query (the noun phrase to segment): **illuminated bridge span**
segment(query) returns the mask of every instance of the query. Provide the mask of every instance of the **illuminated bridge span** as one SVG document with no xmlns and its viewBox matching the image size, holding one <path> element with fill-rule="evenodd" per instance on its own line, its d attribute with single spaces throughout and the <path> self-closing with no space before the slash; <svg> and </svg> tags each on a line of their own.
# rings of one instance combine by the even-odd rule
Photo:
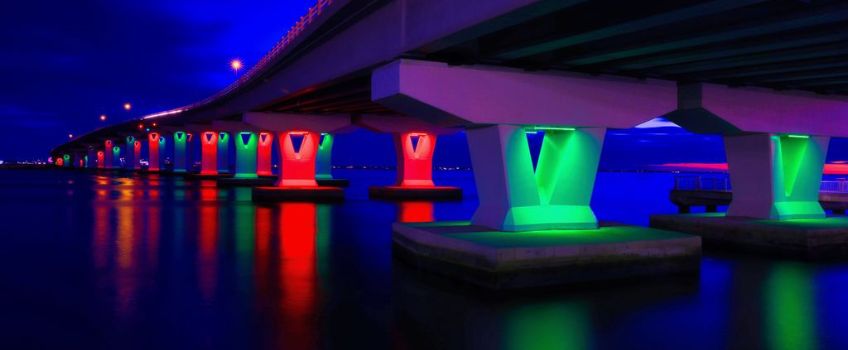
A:
<svg viewBox="0 0 848 350">
<path fill-rule="evenodd" d="M 190 143 L 201 143 L 202 175 L 214 175 L 230 163 L 228 147 L 235 147 L 236 178 L 254 178 L 270 174 L 271 146 L 276 143 L 280 150 L 282 170 L 276 185 L 280 189 L 319 189 L 318 180 L 327 179 L 333 135 L 357 126 L 395 134 L 399 163 L 397 189 L 433 188 L 431 157 L 438 135 L 466 128 L 481 204 L 472 221 L 480 226 L 517 231 L 545 228 L 594 228 L 598 224 L 589 204 L 606 129 L 631 127 L 661 115 L 692 131 L 724 135 L 734 195 L 728 215 L 781 219 L 824 216 L 817 195 L 829 138 L 848 136 L 848 33 L 843 29 L 848 17 L 848 5 L 840 1 L 757 1 L 735 0 L 659 2 L 500 0 L 385 0 L 363 1 L 325 0 L 315 5 L 261 62 L 232 86 L 199 103 L 93 131 L 56 148 L 52 155 L 66 166 L 115 167 L 117 156 L 138 160 L 143 150 L 149 155 L 151 171 L 161 168 L 160 158 L 167 154 L 175 159 L 175 172 L 186 171 Z M 545 131 L 538 169 L 532 167 L 525 132 Z"/>
</svg>

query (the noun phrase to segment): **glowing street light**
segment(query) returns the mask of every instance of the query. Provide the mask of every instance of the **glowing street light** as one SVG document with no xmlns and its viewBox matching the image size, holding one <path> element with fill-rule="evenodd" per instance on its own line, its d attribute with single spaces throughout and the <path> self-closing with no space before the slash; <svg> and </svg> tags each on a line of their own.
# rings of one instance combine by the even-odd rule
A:
<svg viewBox="0 0 848 350">
<path fill-rule="evenodd" d="M 74 135 L 69 133 L 68 136 L 69 139 L 72 139 Z"/>
<path fill-rule="evenodd" d="M 127 102 L 128 103 L 124 103 L 123 107 L 126 111 L 130 111 L 132 109 L 132 105 L 131 104 Z"/>
<path fill-rule="evenodd" d="M 239 70 L 243 68 L 243 62 L 239 59 L 234 59 L 230 62 L 230 66 L 233 71 L 237 74 L 239 71 Z"/>
<path fill-rule="evenodd" d="M 107 120 L 107 116 L 105 115 L 100 115 L 99 117 L 100 121 L 105 121 Z"/>
</svg>

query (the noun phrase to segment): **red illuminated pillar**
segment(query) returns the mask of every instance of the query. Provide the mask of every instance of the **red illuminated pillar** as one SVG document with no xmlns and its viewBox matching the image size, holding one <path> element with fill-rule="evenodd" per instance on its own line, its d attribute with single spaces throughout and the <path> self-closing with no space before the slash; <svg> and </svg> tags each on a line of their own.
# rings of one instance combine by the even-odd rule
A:
<svg viewBox="0 0 848 350">
<path fill-rule="evenodd" d="M 159 162 L 160 160 L 159 152 L 160 144 L 160 137 L 159 133 L 153 132 L 148 134 L 149 160 L 149 164 L 148 171 L 160 171 L 160 166 Z"/>
<path fill-rule="evenodd" d="M 218 145 L 218 136 L 217 132 L 207 131 L 202 133 L 201 142 L 201 149 L 202 153 L 201 162 L 201 175 L 217 175 L 218 173 L 217 155 Z"/>
<path fill-rule="evenodd" d="M 305 186 L 312 187 L 317 187 L 317 183 L 315 179 L 315 165 L 316 155 L 319 144 L 318 134 L 314 132 L 302 131 L 290 131 L 279 133 L 279 143 L 281 159 L 281 170 L 279 180 L 277 184 L 278 187 L 285 187 L 290 186 L 301 187 Z"/>
<path fill-rule="evenodd" d="M 272 176 L 272 156 L 273 134 L 268 132 L 260 132 L 259 137 L 257 151 L 257 176 Z"/>
<path fill-rule="evenodd" d="M 134 163 L 133 165 L 133 169 L 138 170 L 142 167 L 139 161 L 141 158 L 142 142 L 136 139 L 133 143 L 133 156 L 132 158 Z"/>
<path fill-rule="evenodd" d="M 105 152 L 103 151 L 97 151 L 97 155 L 96 153 L 97 159 L 97 168 L 100 169 L 104 169 L 105 165 Z"/>
<path fill-rule="evenodd" d="M 113 150 L 114 144 L 112 140 L 105 140 L 104 145 L 104 163 L 103 161 L 104 166 L 103 167 L 107 169 L 112 169 L 114 160 L 113 154 Z"/>
<path fill-rule="evenodd" d="M 397 157 L 397 182 L 398 186 L 407 187 L 433 187 L 434 185 L 432 178 L 433 156 L 437 138 L 436 134 L 421 132 L 408 132 L 406 133 L 400 133 L 395 135 L 395 141 Z"/>
</svg>

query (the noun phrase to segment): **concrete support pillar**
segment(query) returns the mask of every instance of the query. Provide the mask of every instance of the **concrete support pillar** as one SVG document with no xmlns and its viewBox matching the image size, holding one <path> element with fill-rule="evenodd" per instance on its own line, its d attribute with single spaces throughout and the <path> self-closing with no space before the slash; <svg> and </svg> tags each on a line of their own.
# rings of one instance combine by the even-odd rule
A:
<svg viewBox="0 0 848 350">
<path fill-rule="evenodd" d="M 736 136 L 725 136 L 724 139 L 733 194 L 733 199 L 728 209 L 727 216 L 735 216 L 770 219 L 822 218 L 825 214 L 818 200 L 822 174 L 829 141 L 829 137 L 758 133 Z"/>
<path fill-rule="evenodd" d="M 100 169 L 105 169 L 105 152 L 102 150 L 98 150 L 96 154 L 96 160 L 97 168 Z"/>
<path fill-rule="evenodd" d="M 319 143 L 316 162 L 316 179 L 321 180 L 329 180 L 333 179 L 332 172 L 332 154 L 334 139 L 334 135 L 327 133 L 321 133 Z"/>
<path fill-rule="evenodd" d="M 73 162 L 70 154 L 63 154 L 62 159 L 61 166 L 65 168 L 71 168 L 73 164 Z"/>
<path fill-rule="evenodd" d="M 201 175 L 218 175 L 218 133 L 211 131 L 204 131 L 201 135 Z"/>
<path fill-rule="evenodd" d="M 272 132 L 261 132 L 259 134 L 257 150 L 257 176 L 272 176 L 272 149 L 274 137 Z"/>
<path fill-rule="evenodd" d="M 134 164 L 138 162 L 138 157 L 135 151 L 135 146 L 136 138 L 133 136 L 126 136 L 126 151 L 125 153 L 126 167 L 130 169 L 134 169 Z"/>
<path fill-rule="evenodd" d="M 318 133 L 310 131 L 285 131 L 278 134 L 281 160 L 281 171 L 277 187 L 318 187 L 315 177 L 316 165 L 316 157 L 318 149 L 319 137 Z"/>
<path fill-rule="evenodd" d="M 148 134 L 148 164 L 149 162 L 148 171 L 155 172 L 160 171 L 160 141 L 161 135 L 157 132 L 152 132 Z"/>
<path fill-rule="evenodd" d="M 185 173 L 188 171 L 187 152 L 186 154 L 187 145 L 190 141 L 190 135 L 184 131 L 176 131 L 173 136 L 174 140 L 174 167 L 173 171 L 176 173 Z"/>
<path fill-rule="evenodd" d="M 89 148 L 85 159 L 86 164 L 85 166 L 90 169 L 97 168 L 98 163 L 97 162 L 97 153 L 96 149 L 92 148 Z"/>
<path fill-rule="evenodd" d="M 480 203 L 479 207 L 472 219 L 473 224 L 506 231 L 520 231 L 550 229 L 589 229 L 597 227 L 597 220 L 590 206 L 590 202 L 606 128 L 551 128 L 544 131 L 544 140 L 535 173 L 526 136 L 526 128 L 512 125 L 496 125 L 468 130 L 468 139 Z"/>
<path fill-rule="evenodd" d="M 218 173 L 230 173 L 229 154 L 230 134 L 227 132 L 219 132 L 218 141 Z"/>
<path fill-rule="evenodd" d="M 133 141 L 132 147 L 133 153 L 131 169 L 137 170 L 141 170 L 141 164 L 140 162 L 141 158 L 142 144 L 141 140 L 137 139 Z"/>
<path fill-rule="evenodd" d="M 235 178 L 246 179 L 258 178 L 257 171 L 257 144 L 258 138 L 256 133 L 247 131 L 243 131 L 235 134 L 234 141 L 236 156 L 236 161 Z"/>
<path fill-rule="evenodd" d="M 122 168 L 121 159 L 121 147 L 117 145 L 115 145 L 112 149 L 111 153 L 112 163 L 112 168 L 114 169 L 118 169 Z"/>
<path fill-rule="evenodd" d="M 104 141 L 104 169 L 110 169 L 114 168 L 114 159 L 113 152 L 114 144 L 113 140 L 109 139 Z"/>
<path fill-rule="evenodd" d="M 397 162 L 397 185 L 404 187 L 433 187 L 434 185 L 432 178 L 433 160 L 433 156 L 437 139 L 437 135 L 433 133 L 417 132 L 403 132 L 394 134 Z"/>
</svg>

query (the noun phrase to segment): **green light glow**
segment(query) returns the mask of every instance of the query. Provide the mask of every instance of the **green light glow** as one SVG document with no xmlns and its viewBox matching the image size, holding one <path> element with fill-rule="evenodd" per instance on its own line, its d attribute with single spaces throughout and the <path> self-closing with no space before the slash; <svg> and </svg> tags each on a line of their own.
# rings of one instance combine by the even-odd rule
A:
<svg viewBox="0 0 848 350">
<path fill-rule="evenodd" d="M 765 329 L 767 341 L 770 349 L 818 349 L 817 338 L 817 330 L 815 312 L 815 291 L 810 268 L 800 263 L 781 263 L 774 267 L 765 283 L 764 288 Z"/>
<path fill-rule="evenodd" d="M 773 167 L 773 204 L 771 217 L 778 219 L 818 218 L 826 216 L 819 202 L 819 190 L 825 158 L 824 151 L 820 145 L 809 137 L 792 137 L 797 135 L 786 135 L 771 139 L 774 144 Z"/>
<path fill-rule="evenodd" d="M 807 139 L 810 137 L 807 135 L 799 135 L 789 134 L 791 135 L 787 135 L 787 137 L 792 138 L 798 138 Z"/>
<path fill-rule="evenodd" d="M 186 155 L 187 157 L 186 149 L 187 141 L 186 137 L 186 133 L 181 131 L 174 132 L 174 172 L 183 173 L 188 171 L 187 164 Z"/>
<path fill-rule="evenodd" d="M 220 132 L 218 139 L 218 148 L 217 152 L 218 164 L 218 171 L 225 173 L 230 171 L 229 166 L 229 162 L 228 158 L 229 154 L 229 133 L 225 132 Z"/>
<path fill-rule="evenodd" d="M 570 127 L 566 127 L 546 126 L 535 126 L 531 128 L 533 129 L 531 130 L 544 131 L 552 130 L 555 131 L 576 131 L 576 128 Z"/>
<path fill-rule="evenodd" d="M 316 179 L 333 179 L 332 172 L 332 151 L 334 140 L 334 135 L 327 133 L 322 133 L 321 141 L 318 150 L 316 161 Z"/>
<path fill-rule="evenodd" d="M 256 134 L 252 132 L 241 132 L 235 140 L 236 144 L 236 171 L 235 178 L 250 179 L 257 178 L 257 148 L 258 138 Z"/>
<path fill-rule="evenodd" d="M 518 137 L 513 136 L 507 151 L 507 168 L 510 178 L 510 190 L 516 197 L 505 218 L 504 229 L 511 231 L 522 231 L 546 228 L 590 229 L 597 228 L 597 220 L 590 206 L 591 198 L 603 141 L 603 137 L 585 131 L 568 128 L 546 129 L 537 165 L 534 173 L 527 140 L 523 134 Z"/>
</svg>

